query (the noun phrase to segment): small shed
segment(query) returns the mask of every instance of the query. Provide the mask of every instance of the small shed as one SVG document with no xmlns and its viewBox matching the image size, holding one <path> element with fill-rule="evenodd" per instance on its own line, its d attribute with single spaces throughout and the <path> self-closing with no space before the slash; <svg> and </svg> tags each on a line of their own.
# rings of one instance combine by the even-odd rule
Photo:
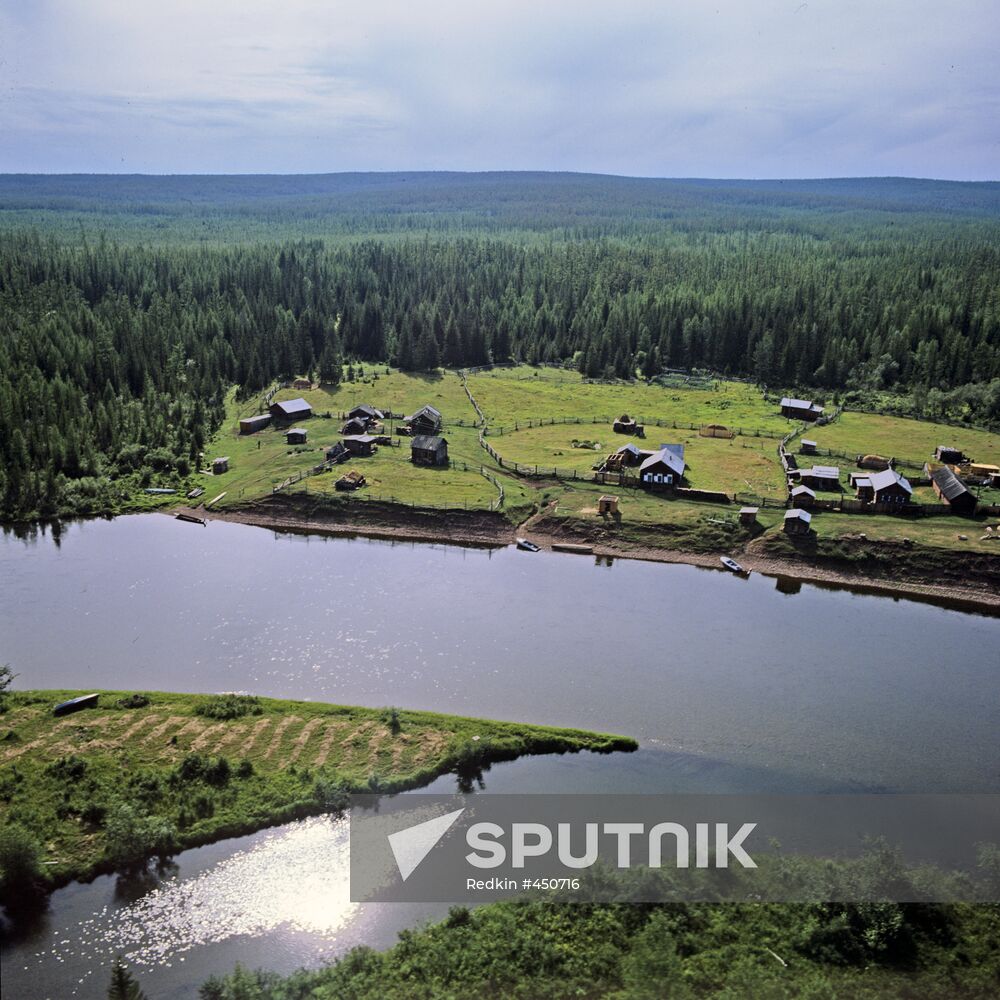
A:
<svg viewBox="0 0 1000 1000">
<path fill-rule="evenodd" d="M 807 511 L 800 509 L 791 509 L 784 514 L 783 529 L 786 534 L 793 535 L 807 535 L 811 529 L 811 514 Z"/>
<path fill-rule="evenodd" d="M 363 434 L 344 437 L 343 442 L 348 452 L 352 455 L 365 457 L 373 454 L 376 446 L 376 439 L 373 435 Z"/>
<path fill-rule="evenodd" d="M 250 434 L 264 429 L 271 423 L 272 417 L 270 413 L 265 414 L 260 414 L 252 417 L 240 419 L 239 424 L 240 435 Z"/>
<path fill-rule="evenodd" d="M 817 453 L 817 442 L 813 440 L 802 439 L 800 443 L 800 453 L 814 455 Z"/>
<path fill-rule="evenodd" d="M 286 431 L 286 444 L 303 444 L 307 443 L 308 433 L 307 429 L 301 428 L 293 428 Z"/>
<path fill-rule="evenodd" d="M 367 433 L 369 429 L 368 421 L 365 419 L 352 417 L 345 423 L 341 429 L 342 435 L 362 435 Z"/>
<path fill-rule="evenodd" d="M 229 458 L 228 456 L 213 458 L 212 465 L 212 471 L 214 475 L 225 473 L 229 470 Z"/>
<path fill-rule="evenodd" d="M 978 501 L 975 495 L 971 493 L 965 483 L 949 468 L 944 466 L 934 470 L 931 475 L 932 485 L 939 498 L 949 505 L 954 512 L 960 514 L 971 514 L 975 511 Z"/>
<path fill-rule="evenodd" d="M 273 402 L 270 407 L 270 413 L 275 419 L 292 421 L 309 418 L 312 414 L 312 407 L 302 397 L 290 400 Z"/>
<path fill-rule="evenodd" d="M 598 501 L 598 514 L 603 515 L 615 515 L 619 513 L 619 497 L 614 495 L 602 495 Z"/>
<path fill-rule="evenodd" d="M 964 453 L 958 448 L 942 445 L 940 445 L 936 448 L 934 456 L 937 461 L 946 464 L 960 464 L 966 461 Z"/>
<path fill-rule="evenodd" d="M 431 435 L 420 435 L 413 437 L 411 443 L 411 460 L 414 465 L 437 466 L 443 466 L 448 464 L 448 443 L 445 438 Z"/>
<path fill-rule="evenodd" d="M 809 400 L 785 397 L 780 400 L 780 409 L 783 416 L 804 421 L 814 421 L 824 414 L 824 408 Z"/>
<path fill-rule="evenodd" d="M 865 502 L 871 502 L 874 498 L 874 491 L 872 483 L 872 475 L 852 475 L 851 480 L 856 492 L 856 499 Z"/>
<path fill-rule="evenodd" d="M 812 506 L 816 498 L 815 492 L 805 485 L 800 485 L 793 488 L 790 492 L 790 497 L 797 507 L 802 508 L 807 508 Z"/>
<path fill-rule="evenodd" d="M 748 527 L 753 527 L 757 522 L 757 516 L 759 512 L 759 507 L 742 507 L 739 512 L 739 522 L 741 526 Z"/>
</svg>

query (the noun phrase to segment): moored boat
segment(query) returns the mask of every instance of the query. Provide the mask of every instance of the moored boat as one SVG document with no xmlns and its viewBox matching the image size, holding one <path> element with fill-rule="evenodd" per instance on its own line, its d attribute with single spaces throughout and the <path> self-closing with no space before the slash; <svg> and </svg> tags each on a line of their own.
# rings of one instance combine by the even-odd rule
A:
<svg viewBox="0 0 1000 1000">
<path fill-rule="evenodd" d="M 525 551 L 534 552 L 540 551 L 540 546 L 529 540 L 524 538 L 516 538 L 516 544 L 517 548 Z"/>
<path fill-rule="evenodd" d="M 736 574 L 743 575 L 748 575 L 749 571 L 747 570 L 734 560 L 728 557 L 720 557 L 720 561 L 726 569 Z"/>
</svg>

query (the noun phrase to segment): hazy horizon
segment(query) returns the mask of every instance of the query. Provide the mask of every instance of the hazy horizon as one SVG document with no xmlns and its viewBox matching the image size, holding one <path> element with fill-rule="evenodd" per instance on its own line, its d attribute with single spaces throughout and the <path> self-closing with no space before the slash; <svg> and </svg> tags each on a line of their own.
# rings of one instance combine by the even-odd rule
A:
<svg viewBox="0 0 1000 1000">
<path fill-rule="evenodd" d="M 320 0 L 289 0 L 285 3 L 177 0 L 168 5 L 112 0 L 41 0 L 30 4 L 0 0 L 0 172 L 36 174 L 236 175 L 451 171 L 548 171 L 664 179 L 812 179 L 898 177 L 967 181 L 996 179 L 1000 160 L 1000 67 L 992 40 L 1000 36 L 1000 8 L 984 0 L 960 0 L 948 5 L 890 0 L 874 5 L 858 0 L 721 0 L 709 7 L 695 0 L 625 0 L 612 8 L 559 0 L 544 5 L 518 0 L 473 5 L 443 0 L 416 6 L 385 0 L 356 5 Z"/>
</svg>

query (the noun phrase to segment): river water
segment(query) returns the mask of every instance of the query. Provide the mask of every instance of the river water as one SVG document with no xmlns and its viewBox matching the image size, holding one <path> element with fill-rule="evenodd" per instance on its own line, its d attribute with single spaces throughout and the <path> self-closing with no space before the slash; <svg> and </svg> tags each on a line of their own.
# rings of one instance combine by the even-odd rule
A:
<svg viewBox="0 0 1000 1000">
<path fill-rule="evenodd" d="M 294 535 L 217 522 L 203 529 L 159 514 L 70 524 L 59 531 L 0 537 L 0 659 L 15 665 L 19 686 L 251 691 L 262 695 L 423 709 L 612 731 L 639 738 L 639 753 L 539 758 L 498 765 L 485 778 L 489 791 L 811 791 L 820 790 L 999 791 L 998 620 L 927 604 L 675 565 L 459 547 Z M 111 955 L 122 952 L 134 966 L 150 997 L 192 996 L 197 983 L 240 962 L 283 970 L 324 962 L 354 944 L 389 945 L 399 929 L 440 915 L 440 907 L 354 906 L 347 901 L 343 825 L 320 818 L 184 853 L 158 881 L 138 885 L 107 877 L 55 893 L 48 915 L 4 946 L 4 997 L 102 996 Z M 453 790 L 446 776 L 434 788 Z"/>
</svg>

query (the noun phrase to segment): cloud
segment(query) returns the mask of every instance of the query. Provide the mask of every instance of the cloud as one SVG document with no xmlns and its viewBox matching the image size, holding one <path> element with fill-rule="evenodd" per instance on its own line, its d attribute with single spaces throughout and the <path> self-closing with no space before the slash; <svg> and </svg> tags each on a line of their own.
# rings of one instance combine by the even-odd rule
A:
<svg viewBox="0 0 1000 1000">
<path fill-rule="evenodd" d="M 563 0 L 398 3 L 375 0 L 363 4 L 306 0 L 278 2 L 68 0 L 28 4 L 0 1 L 0 170 L 269 171 L 362 169 L 569 169 L 679 176 L 819 176 L 886 173 L 951 177 L 995 177 L 1000 143 L 1000 72 L 988 42 L 999 34 L 1000 11 L 991 0 L 960 0 L 954 3 L 842 0 L 681 0 L 597 5 Z"/>
</svg>

